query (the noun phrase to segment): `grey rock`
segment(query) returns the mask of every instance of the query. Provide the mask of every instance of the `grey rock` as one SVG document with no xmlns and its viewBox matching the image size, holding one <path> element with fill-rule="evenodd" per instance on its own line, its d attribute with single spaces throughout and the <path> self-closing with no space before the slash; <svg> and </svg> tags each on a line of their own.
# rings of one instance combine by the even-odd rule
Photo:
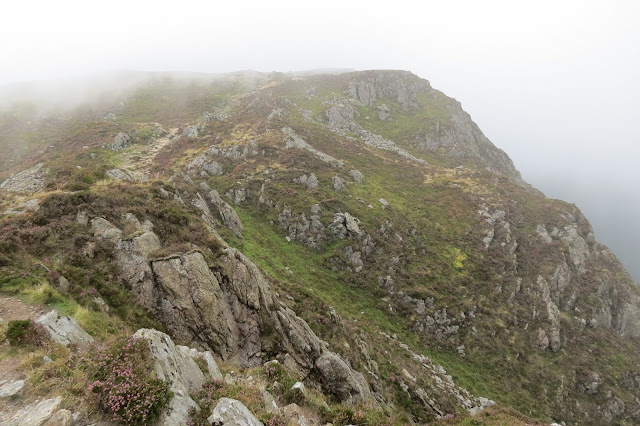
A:
<svg viewBox="0 0 640 426">
<path fill-rule="evenodd" d="M 109 146 L 112 150 L 116 151 L 120 151 L 124 150 L 127 146 L 129 146 L 131 142 L 131 138 L 128 134 L 121 132 L 116 135 L 113 141 Z"/>
<path fill-rule="evenodd" d="M 147 340 L 151 356 L 154 362 L 154 369 L 159 379 L 169 383 L 171 389 L 176 391 L 180 390 L 188 392 L 194 392 L 200 390 L 202 386 L 206 381 L 206 377 L 190 353 L 190 348 L 175 345 L 172 339 L 166 334 L 156 330 L 150 329 L 140 329 L 132 337 Z"/>
<path fill-rule="evenodd" d="M 76 216 L 76 222 L 81 225 L 83 226 L 87 226 L 89 222 L 89 218 L 87 210 L 78 211 L 78 212 Z"/>
<path fill-rule="evenodd" d="M 194 349 L 183 346 L 177 346 L 168 335 L 153 329 L 140 329 L 135 333 L 134 337 L 146 340 L 154 363 L 154 369 L 159 379 L 169 383 L 170 389 L 175 395 L 166 411 L 162 414 L 159 423 L 165 425 L 177 426 L 186 424 L 190 416 L 190 411 L 198 409 L 197 405 L 188 395 L 199 390 L 208 378 L 221 379 L 222 377 L 216 363 L 209 352 L 200 352 Z M 203 359 L 207 366 L 208 372 L 203 372 L 195 361 L 197 359 Z"/>
<path fill-rule="evenodd" d="M 332 179 L 333 183 L 333 186 L 334 190 L 338 191 L 342 191 L 346 184 L 346 181 L 338 176 L 334 176 Z"/>
<path fill-rule="evenodd" d="M 383 198 L 380 198 L 379 201 L 381 204 L 383 208 L 388 208 L 389 206 L 389 204 L 387 200 Z"/>
<path fill-rule="evenodd" d="M 17 381 L 6 382 L 0 386 L 0 399 L 12 398 L 21 395 L 23 390 L 25 386 L 25 380 L 15 380 Z"/>
<path fill-rule="evenodd" d="M 73 415 L 70 410 L 62 409 L 54 413 L 53 416 L 46 421 L 43 426 L 71 426 L 73 423 Z"/>
<path fill-rule="evenodd" d="M 318 180 L 315 174 L 313 173 L 312 173 L 308 176 L 305 174 L 295 179 L 294 178 L 294 182 L 303 184 L 309 189 L 314 189 L 318 187 Z"/>
<path fill-rule="evenodd" d="M 309 151 L 321 160 L 332 165 L 336 167 L 341 167 L 345 164 L 340 161 L 329 155 L 319 151 L 314 148 L 308 143 L 303 139 L 298 136 L 293 129 L 287 127 L 280 129 L 285 136 L 285 148 L 290 149 L 294 148 Z"/>
<path fill-rule="evenodd" d="M 56 281 L 56 286 L 61 292 L 66 293 L 69 291 L 70 287 L 70 283 L 65 277 L 61 276 L 59 276 L 57 282 Z"/>
<path fill-rule="evenodd" d="M 428 164 L 425 160 L 417 157 L 396 145 L 393 141 L 386 139 L 365 129 L 354 121 L 354 117 L 359 115 L 354 106 L 348 103 L 335 103 L 325 111 L 325 115 L 329 128 L 340 135 L 346 137 L 353 134 L 361 138 L 364 143 L 368 145 L 376 148 L 394 152 L 403 157 L 422 164 Z"/>
<path fill-rule="evenodd" d="M 247 158 L 249 156 L 254 156 L 259 155 L 258 145 L 252 140 L 245 144 L 241 144 L 225 147 L 212 146 L 204 152 L 205 155 L 212 156 L 219 156 L 227 158 L 234 160 L 239 160 Z"/>
<path fill-rule="evenodd" d="M 307 394 L 307 390 L 305 386 L 302 382 L 296 382 L 291 388 L 291 392 L 295 396 L 297 400 L 302 400 L 306 398 Z"/>
<path fill-rule="evenodd" d="M 210 424 L 218 426 L 261 426 L 263 425 L 249 410 L 242 402 L 229 398 L 221 398 L 218 402 L 211 415 L 207 420 Z"/>
<path fill-rule="evenodd" d="M 362 173 L 359 170 L 353 169 L 349 171 L 349 175 L 351 176 L 354 181 L 354 182 L 359 183 L 359 184 L 363 182 L 363 177 Z"/>
<path fill-rule="evenodd" d="M 325 352 L 315 361 L 315 365 L 320 375 L 325 390 L 347 404 L 367 401 L 371 399 L 371 394 L 368 384 L 362 374 L 351 369 L 342 358 L 333 353 Z"/>
<path fill-rule="evenodd" d="M 46 421 L 50 419 L 59 408 L 62 402 L 62 398 L 58 396 L 54 398 L 35 402 L 23 408 L 10 417 L 3 421 L 3 424 L 7 426 L 42 426 Z"/>
<path fill-rule="evenodd" d="M 113 169 L 109 170 L 105 173 L 107 177 L 118 180 L 127 181 L 134 181 L 135 179 L 133 175 L 129 172 L 125 170 L 117 169 Z"/>
<path fill-rule="evenodd" d="M 390 110 L 388 106 L 384 104 L 382 104 L 376 107 L 376 108 L 378 112 L 378 117 L 382 120 L 389 120 L 391 117 Z"/>
<path fill-rule="evenodd" d="M 31 193 L 39 191 L 44 187 L 44 183 L 43 174 L 46 173 L 46 169 L 43 169 L 44 163 L 40 163 L 29 169 L 16 173 L 12 175 L 0 184 L 0 190 L 11 192 L 26 192 Z"/>
<path fill-rule="evenodd" d="M 38 211 L 40 207 L 40 203 L 38 199 L 32 199 L 17 204 L 17 205 L 13 206 L 9 209 L 2 212 L 5 214 L 23 214 L 27 212 L 34 212 Z"/>
<path fill-rule="evenodd" d="M 233 208 L 227 203 L 222 200 L 218 192 L 214 190 L 211 190 L 208 195 L 210 201 L 217 209 L 223 222 L 238 238 L 242 238 L 242 232 L 244 229 L 239 217 Z"/>
<path fill-rule="evenodd" d="M 321 211 L 321 208 L 319 204 L 314 204 L 311 208 L 311 213 L 314 215 L 319 215 Z"/>
<path fill-rule="evenodd" d="M 80 327 L 74 319 L 68 316 L 60 317 L 57 311 L 54 310 L 38 318 L 35 322 L 43 326 L 50 339 L 67 347 L 69 344 L 84 345 L 91 343 L 94 339 Z"/>
<path fill-rule="evenodd" d="M 217 176 L 225 174 L 222 167 L 205 152 L 201 155 L 197 157 L 193 160 L 187 165 L 188 173 L 193 174 L 199 172 L 201 176 Z"/>
<path fill-rule="evenodd" d="M 266 390 L 262 392 L 264 407 L 265 405 L 265 410 L 270 414 L 274 414 L 278 413 L 279 408 L 275 398 Z"/>
<path fill-rule="evenodd" d="M 188 126 L 183 130 L 182 135 L 189 138 L 197 138 L 199 134 L 200 126 L 198 125 L 190 125 L 192 126 Z"/>
</svg>

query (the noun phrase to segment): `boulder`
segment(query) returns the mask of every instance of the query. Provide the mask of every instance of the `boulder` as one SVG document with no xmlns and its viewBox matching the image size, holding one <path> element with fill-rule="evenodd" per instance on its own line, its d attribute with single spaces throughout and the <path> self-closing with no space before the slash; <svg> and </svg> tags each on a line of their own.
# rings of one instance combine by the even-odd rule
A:
<svg viewBox="0 0 640 426">
<path fill-rule="evenodd" d="M 338 191 L 342 191 L 346 184 L 346 181 L 338 176 L 334 176 L 332 179 L 333 183 L 333 186 L 334 190 Z"/>
<path fill-rule="evenodd" d="M 348 404 L 367 401 L 371 399 L 371 393 L 368 384 L 361 373 L 352 370 L 346 362 L 336 354 L 331 352 L 325 352 L 315 360 L 315 365 L 320 375 L 324 389 L 329 393 L 335 396 L 340 400 Z"/>
<path fill-rule="evenodd" d="M 60 317 L 57 311 L 54 310 L 42 316 L 35 321 L 43 327 L 50 339 L 67 347 L 69 344 L 84 345 L 91 343 L 94 339 L 80 327 L 74 319 L 68 316 Z"/>
<path fill-rule="evenodd" d="M 0 385 L 0 399 L 11 398 L 21 395 L 25 385 L 25 380 L 16 380 L 18 381 L 5 382 Z"/>
<path fill-rule="evenodd" d="M 359 183 L 359 184 L 363 182 L 363 177 L 362 173 L 359 170 L 353 169 L 349 171 L 349 175 L 351 176 L 354 181 L 354 182 Z"/>
<path fill-rule="evenodd" d="M 131 138 L 128 134 L 121 132 L 115 136 L 115 137 L 113 141 L 109 146 L 112 150 L 117 151 L 121 151 L 125 149 L 129 144 L 130 146 Z"/>
<path fill-rule="evenodd" d="M 263 425 L 249 410 L 242 402 L 229 398 L 221 398 L 214 409 L 211 416 L 207 419 L 210 424 L 217 426 L 261 426 Z"/>
</svg>

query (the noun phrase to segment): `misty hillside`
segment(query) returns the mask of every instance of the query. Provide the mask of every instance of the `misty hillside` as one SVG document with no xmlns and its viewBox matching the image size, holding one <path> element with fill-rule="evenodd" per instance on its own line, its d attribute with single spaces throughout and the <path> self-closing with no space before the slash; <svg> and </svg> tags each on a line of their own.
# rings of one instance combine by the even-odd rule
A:
<svg viewBox="0 0 640 426">
<path fill-rule="evenodd" d="M 507 154 L 493 145 L 457 102 L 409 71 L 332 72 L 324 73 L 233 73 L 221 75 L 129 75 L 90 89 L 70 86 L 67 98 L 54 92 L 20 98 L 20 88 L 0 108 L 0 323 L 6 341 L 0 347 L 0 418 L 3 424 L 44 424 L 52 419 L 80 426 L 113 420 L 117 424 L 392 425 L 417 424 L 636 424 L 640 417 L 640 291 L 615 255 L 595 239 L 589 222 L 575 205 L 548 198 L 524 181 Z"/>
</svg>

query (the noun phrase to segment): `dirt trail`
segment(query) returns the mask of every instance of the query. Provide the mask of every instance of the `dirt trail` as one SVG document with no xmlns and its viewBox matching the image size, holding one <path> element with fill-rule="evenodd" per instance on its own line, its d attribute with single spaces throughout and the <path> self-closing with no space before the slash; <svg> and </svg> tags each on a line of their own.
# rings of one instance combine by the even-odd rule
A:
<svg viewBox="0 0 640 426">
<path fill-rule="evenodd" d="M 143 144 L 135 145 L 122 156 L 122 164 L 121 168 L 128 171 L 138 180 L 147 180 L 151 168 L 158 153 L 168 145 L 169 145 L 177 134 L 179 128 L 171 128 L 166 136 L 154 140 L 147 144 Z"/>
<path fill-rule="evenodd" d="M 0 295 L 0 318 L 6 323 L 15 320 L 23 320 L 30 319 L 35 320 L 47 312 L 41 307 L 31 306 L 12 296 Z"/>
</svg>

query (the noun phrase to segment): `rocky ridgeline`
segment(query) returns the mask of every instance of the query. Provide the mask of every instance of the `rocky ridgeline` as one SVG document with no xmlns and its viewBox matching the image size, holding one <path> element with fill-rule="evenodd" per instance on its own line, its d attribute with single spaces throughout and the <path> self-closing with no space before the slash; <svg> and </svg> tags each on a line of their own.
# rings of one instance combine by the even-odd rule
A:
<svg viewBox="0 0 640 426">
<path fill-rule="evenodd" d="M 222 253 L 213 265 L 209 265 L 199 250 L 174 254 L 166 258 L 154 259 L 150 255 L 161 248 L 159 238 L 150 229 L 150 224 L 140 224 L 139 235 L 129 240 L 122 240 L 122 231 L 101 217 L 90 220 L 94 236 L 112 244 L 116 261 L 124 282 L 134 293 L 137 303 L 153 313 L 167 328 L 173 336 L 194 346 L 211 350 L 224 360 L 248 367 L 262 364 L 264 353 L 280 353 L 285 366 L 304 375 L 313 373 L 327 393 L 347 402 L 366 401 L 372 399 L 369 387 L 363 376 L 354 370 L 338 355 L 327 348 L 327 344 L 318 338 L 304 321 L 278 300 L 260 270 L 241 253 L 223 243 Z M 127 219 L 137 225 L 136 219 L 130 215 Z"/>
</svg>

